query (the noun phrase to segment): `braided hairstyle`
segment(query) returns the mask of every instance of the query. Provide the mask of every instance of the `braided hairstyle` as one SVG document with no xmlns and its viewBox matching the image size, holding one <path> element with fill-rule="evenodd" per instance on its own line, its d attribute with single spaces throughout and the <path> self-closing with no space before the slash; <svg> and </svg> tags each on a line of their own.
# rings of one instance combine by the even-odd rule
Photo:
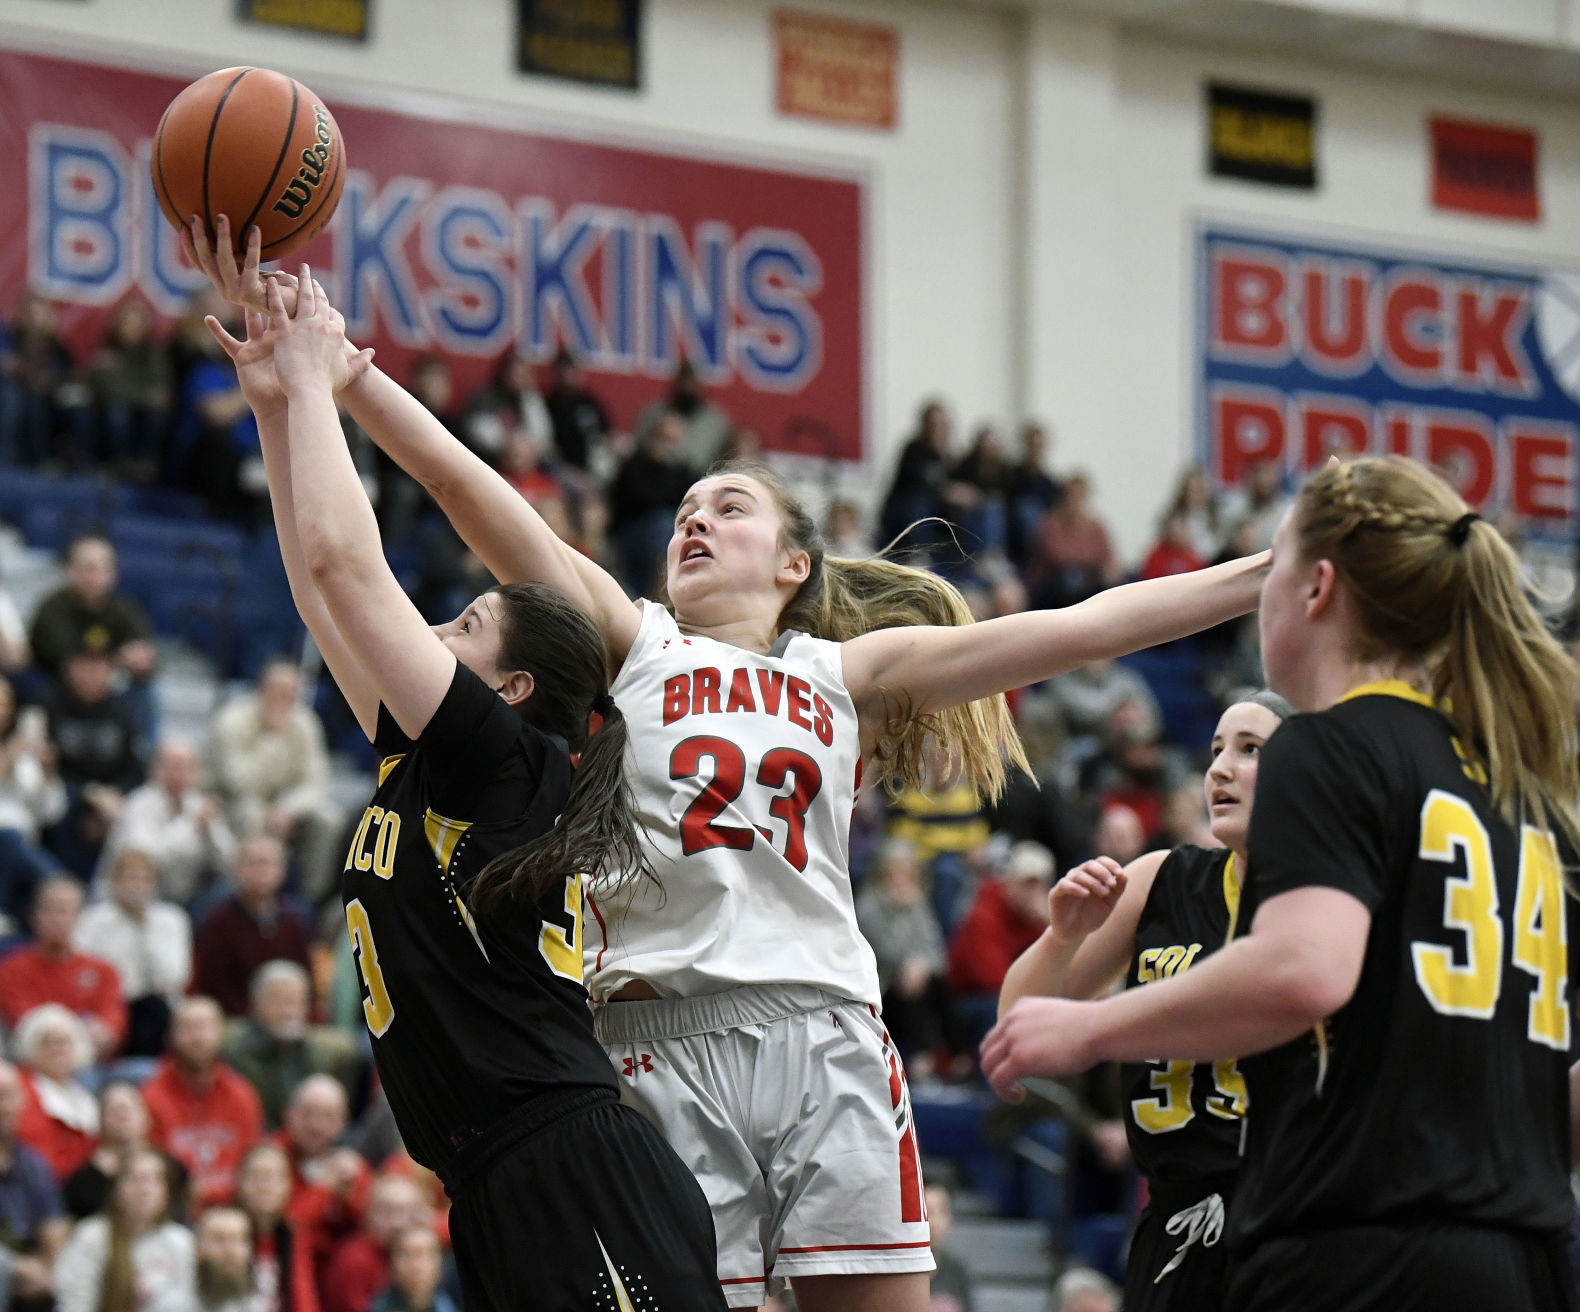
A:
<svg viewBox="0 0 1580 1312">
<path fill-rule="evenodd" d="M 1451 723 L 1468 764 L 1485 772 L 1493 804 L 1510 824 L 1554 822 L 1580 847 L 1580 770 L 1575 715 L 1576 671 L 1562 647 L 1548 632 L 1522 585 L 1518 558 L 1494 527 L 1473 515 L 1460 497 L 1421 464 L 1401 457 L 1365 458 L 1325 468 L 1304 484 L 1291 519 L 1303 561 L 1328 560 L 1343 583 L 1357 620 L 1357 660 L 1396 657 L 1421 664 L 1430 674 L 1432 696 Z"/>
</svg>

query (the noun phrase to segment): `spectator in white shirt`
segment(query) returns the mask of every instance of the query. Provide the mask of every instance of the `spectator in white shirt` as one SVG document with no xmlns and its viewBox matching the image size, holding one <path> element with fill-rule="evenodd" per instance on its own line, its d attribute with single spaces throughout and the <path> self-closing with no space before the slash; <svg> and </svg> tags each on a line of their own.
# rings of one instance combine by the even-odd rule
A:
<svg viewBox="0 0 1580 1312">
<path fill-rule="evenodd" d="M 190 1231 L 168 1219 L 170 1200 L 168 1168 L 163 1156 L 150 1148 L 131 1153 L 117 1178 L 107 1211 L 78 1223 L 55 1263 L 56 1312 L 99 1312 L 107 1308 L 140 1307 L 155 1303 L 173 1291 L 192 1286 L 195 1273 L 194 1243 Z"/>
<path fill-rule="evenodd" d="M 190 741 L 172 737 L 160 742 L 150 781 L 131 791 L 124 799 L 119 817 L 109 833 L 99 868 L 101 883 L 122 850 L 135 849 L 154 857 L 160 898 L 187 906 L 212 877 L 232 873 L 238 845 L 223 815 L 219 799 L 197 788 L 200 763 L 198 752 Z"/>
<path fill-rule="evenodd" d="M 264 668 L 255 691 L 241 695 L 220 709 L 213 722 L 211 743 L 217 784 L 230 807 L 234 826 L 243 837 L 266 832 L 287 845 L 298 871 L 302 893 L 317 902 L 338 889 L 345 816 L 328 796 L 329 762 L 322 724 L 314 711 L 300 701 L 301 677 L 294 663 L 280 659 Z"/>
<path fill-rule="evenodd" d="M 89 906 L 82 914 L 73 933 L 73 945 L 112 963 L 120 978 L 129 1013 L 127 1041 L 123 1051 L 126 1056 L 158 1056 L 163 1050 L 173 1005 L 185 991 L 192 975 L 192 933 L 189 915 L 181 906 L 155 899 L 156 873 L 153 856 L 136 848 L 122 848 L 109 874 L 106 899 Z"/>
<path fill-rule="evenodd" d="M 19 709 L 11 682 L 0 673 L 0 914 L 14 927 L 24 920 L 37 883 L 59 869 L 59 862 L 40 845 L 41 830 L 63 818 L 68 808 L 68 794 L 56 768 L 56 752 L 49 738 L 43 713 L 36 708 Z"/>
</svg>

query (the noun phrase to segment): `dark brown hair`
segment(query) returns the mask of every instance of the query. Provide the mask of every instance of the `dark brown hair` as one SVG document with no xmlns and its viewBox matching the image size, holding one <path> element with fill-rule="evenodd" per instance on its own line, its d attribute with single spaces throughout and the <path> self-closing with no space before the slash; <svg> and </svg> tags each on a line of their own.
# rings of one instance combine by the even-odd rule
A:
<svg viewBox="0 0 1580 1312">
<path fill-rule="evenodd" d="M 717 463 L 708 476 L 731 474 L 754 479 L 769 492 L 783 520 L 781 543 L 810 557 L 809 575 L 778 617 L 778 631 L 803 631 L 813 637 L 841 642 L 878 629 L 916 625 L 960 626 L 974 621 L 958 588 L 932 573 L 877 555 L 859 560 L 825 556 L 825 539 L 812 517 L 768 466 L 752 460 Z M 874 779 L 892 790 L 930 786 L 925 747 L 932 739 L 943 749 L 945 778 L 959 771 L 988 799 L 1000 795 L 1006 783 L 1006 761 L 1031 772 L 1003 695 L 998 695 L 926 715 L 916 715 L 903 697 L 890 695 L 887 721 L 873 752 Z"/>
<path fill-rule="evenodd" d="M 1469 516 L 1466 504 L 1445 482 L 1413 460 L 1391 457 L 1361 459 L 1324 469 L 1306 483 L 1296 501 L 1293 524 L 1304 561 L 1329 560 L 1345 588 L 1358 620 L 1360 660 L 1393 655 L 1420 662 L 1430 672 L 1432 697 L 1451 723 L 1466 760 L 1486 773 L 1493 803 L 1508 823 L 1556 824 L 1580 846 L 1580 772 L 1574 704 L 1576 672 L 1565 651 L 1546 628 L 1521 583 L 1519 560 L 1493 525 Z"/>
<path fill-rule="evenodd" d="M 563 595 L 539 583 L 511 583 L 492 590 L 502 601 L 500 671 L 523 671 L 533 676 L 534 690 L 516 709 L 527 723 L 564 739 L 571 754 L 580 754 L 568 799 L 556 824 L 547 833 L 491 861 L 473 883 L 470 896 L 481 904 L 503 898 L 534 905 L 551 892 L 558 892 L 567 877 L 580 873 L 634 873 L 655 880 L 623 765 L 628 734 L 627 721 L 608 695 L 607 653 L 603 637 L 592 621 Z M 592 713 L 600 713 L 603 723 L 596 734 L 589 734 Z"/>
</svg>

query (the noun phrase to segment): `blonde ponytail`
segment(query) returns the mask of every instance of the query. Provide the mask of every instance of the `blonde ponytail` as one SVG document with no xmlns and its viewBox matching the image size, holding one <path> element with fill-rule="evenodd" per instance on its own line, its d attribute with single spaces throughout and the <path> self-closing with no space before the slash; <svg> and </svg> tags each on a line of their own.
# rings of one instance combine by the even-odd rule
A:
<svg viewBox="0 0 1580 1312">
<path fill-rule="evenodd" d="M 1356 607 L 1361 660 L 1393 655 L 1420 662 L 1430 672 L 1432 696 L 1451 722 L 1467 764 L 1485 773 L 1492 802 L 1506 821 L 1558 828 L 1580 852 L 1580 740 L 1576 728 L 1576 672 L 1568 656 L 1546 628 L 1521 584 L 1519 560 L 1494 527 L 1468 514 L 1464 502 L 1440 479 L 1412 460 L 1391 457 L 1362 459 L 1325 469 L 1308 481 L 1297 499 L 1294 523 L 1304 560 L 1329 559 Z"/>
<path fill-rule="evenodd" d="M 732 473 L 752 477 L 770 492 L 784 519 L 783 542 L 811 556 L 809 577 L 779 616 L 778 631 L 801 631 L 818 638 L 841 642 L 878 629 L 916 625 L 957 626 L 974 622 L 961 592 L 939 576 L 880 555 L 862 559 L 825 558 L 822 537 L 814 521 L 769 467 L 753 462 L 735 461 L 713 467 L 709 474 Z M 1030 773 L 1030 766 L 1003 695 L 999 695 L 921 716 L 902 704 L 894 707 L 872 753 L 870 782 L 879 782 L 892 791 L 929 785 L 926 757 L 930 741 L 942 751 L 945 778 L 961 774 L 986 799 L 998 798 L 1007 784 L 1006 762 Z"/>
</svg>

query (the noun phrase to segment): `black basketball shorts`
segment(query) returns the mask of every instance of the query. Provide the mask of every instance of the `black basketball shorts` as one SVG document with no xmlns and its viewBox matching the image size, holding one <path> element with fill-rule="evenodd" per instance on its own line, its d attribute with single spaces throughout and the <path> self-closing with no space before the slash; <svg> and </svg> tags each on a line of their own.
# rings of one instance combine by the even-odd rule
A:
<svg viewBox="0 0 1580 1312">
<path fill-rule="evenodd" d="M 466 1312 L 594 1312 L 632 1308 L 638 1312 L 700 1309 L 727 1312 L 717 1277 L 714 1229 L 705 1198 L 689 1171 L 648 1121 L 610 1098 L 555 1120 L 508 1146 L 494 1163 L 467 1180 L 453 1203 L 450 1228 Z"/>
</svg>

